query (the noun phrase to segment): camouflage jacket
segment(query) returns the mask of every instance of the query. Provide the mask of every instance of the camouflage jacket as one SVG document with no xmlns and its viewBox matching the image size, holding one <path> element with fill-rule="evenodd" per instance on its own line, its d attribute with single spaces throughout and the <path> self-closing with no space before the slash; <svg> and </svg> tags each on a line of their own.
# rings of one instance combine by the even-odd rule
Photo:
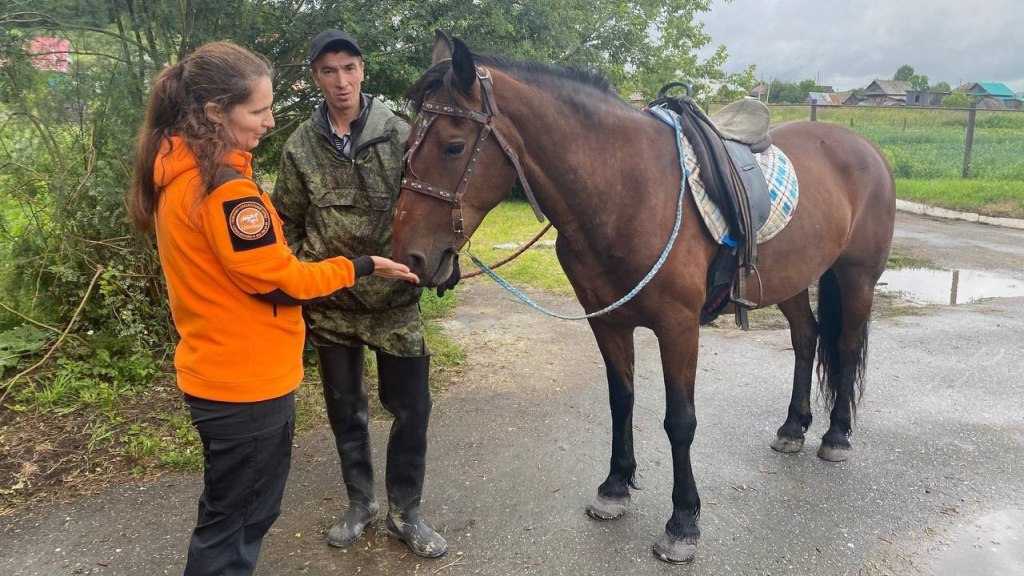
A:
<svg viewBox="0 0 1024 576">
<path fill-rule="evenodd" d="M 361 255 L 390 256 L 392 239 L 391 224 L 400 185 L 403 153 L 410 127 L 381 101 L 364 95 L 363 110 L 352 126 L 351 158 L 346 157 L 331 144 L 326 105 L 321 103 L 310 119 L 302 123 L 285 143 L 273 195 L 273 202 L 281 217 L 287 242 L 300 260 L 316 261 L 339 254 L 351 258 Z M 346 322 L 338 312 L 375 313 L 418 305 L 421 290 L 405 282 L 388 280 L 373 276 L 361 278 L 354 287 L 336 293 L 326 300 L 306 307 L 306 313 L 311 327 Z M 341 327 L 330 327 L 329 332 L 347 332 Z"/>
</svg>

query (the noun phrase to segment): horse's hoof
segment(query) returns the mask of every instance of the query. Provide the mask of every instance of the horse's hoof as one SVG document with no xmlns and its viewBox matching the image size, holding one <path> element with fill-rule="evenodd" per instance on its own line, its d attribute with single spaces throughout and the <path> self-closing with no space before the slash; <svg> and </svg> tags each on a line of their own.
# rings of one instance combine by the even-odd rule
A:
<svg viewBox="0 0 1024 576">
<path fill-rule="evenodd" d="M 661 537 L 654 545 L 652 550 L 655 556 L 661 560 L 673 564 L 685 564 L 693 561 L 695 557 L 697 545 L 697 538 L 674 539 L 669 534 L 665 533 Z"/>
<path fill-rule="evenodd" d="M 613 499 L 602 497 L 599 493 L 590 504 L 586 508 L 586 514 L 592 518 L 603 521 L 613 520 L 620 517 L 626 513 L 630 498 L 628 495 L 623 498 L 617 498 Z"/>
<path fill-rule="evenodd" d="M 801 451 L 804 445 L 804 438 L 795 438 L 779 436 L 777 435 L 771 444 L 771 448 L 776 451 L 782 453 L 797 453 Z"/>
<path fill-rule="evenodd" d="M 821 459 L 830 462 L 842 462 L 847 460 L 852 456 L 853 450 L 850 446 L 842 447 L 832 446 L 822 442 L 817 452 L 817 456 Z"/>
</svg>

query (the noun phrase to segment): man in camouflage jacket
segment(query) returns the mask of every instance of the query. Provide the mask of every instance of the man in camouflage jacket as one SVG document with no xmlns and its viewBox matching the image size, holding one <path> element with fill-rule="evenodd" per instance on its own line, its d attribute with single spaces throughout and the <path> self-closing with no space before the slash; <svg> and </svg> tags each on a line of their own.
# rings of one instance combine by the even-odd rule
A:
<svg viewBox="0 0 1024 576">
<path fill-rule="evenodd" d="M 429 354 L 424 342 L 419 303 L 420 289 L 409 284 L 368 277 L 355 286 L 305 308 L 308 339 L 316 348 L 329 420 L 334 434 L 349 502 L 348 508 L 329 530 L 328 543 L 339 548 L 352 544 L 377 514 L 368 429 L 368 401 L 363 379 L 365 347 L 373 348 L 377 360 L 380 401 L 394 417 L 387 449 L 385 482 L 390 509 L 384 521 L 389 533 L 406 543 L 417 555 L 439 557 L 447 548 L 444 538 L 427 525 L 420 516 L 420 501 L 425 473 L 426 435 L 431 405 L 428 382 Z M 314 37 L 309 57 L 313 80 L 325 97 L 310 119 L 300 125 L 285 144 L 273 196 L 290 247 L 301 260 L 318 261 L 334 255 L 375 254 L 391 256 L 392 216 L 400 187 L 402 159 L 410 127 L 380 100 L 360 92 L 365 70 L 361 51 L 352 36 L 331 28 Z"/>
</svg>

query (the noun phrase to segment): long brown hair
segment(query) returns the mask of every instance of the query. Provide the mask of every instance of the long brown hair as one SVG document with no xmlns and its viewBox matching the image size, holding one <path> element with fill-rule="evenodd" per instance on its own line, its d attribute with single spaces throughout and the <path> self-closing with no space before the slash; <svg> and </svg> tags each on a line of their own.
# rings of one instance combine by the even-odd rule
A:
<svg viewBox="0 0 1024 576">
<path fill-rule="evenodd" d="M 144 120 L 139 130 L 135 148 L 133 169 L 127 201 L 129 218 L 133 226 L 144 232 L 153 232 L 155 213 L 163 190 L 154 183 L 154 169 L 158 153 L 171 136 L 180 136 L 195 155 L 204 189 L 209 192 L 219 169 L 218 162 L 236 145 L 228 134 L 207 118 L 205 107 L 207 103 L 216 103 L 226 114 L 235 106 L 248 100 L 257 81 L 263 77 L 272 77 L 272 68 L 267 59 L 231 42 L 218 41 L 205 44 L 175 64 L 164 69 L 156 77 L 151 88 Z"/>
</svg>

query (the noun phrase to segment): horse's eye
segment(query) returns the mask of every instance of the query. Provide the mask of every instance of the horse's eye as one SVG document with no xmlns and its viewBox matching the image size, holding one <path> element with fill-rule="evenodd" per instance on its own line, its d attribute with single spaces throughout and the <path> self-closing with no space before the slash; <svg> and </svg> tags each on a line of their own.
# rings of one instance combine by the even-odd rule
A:
<svg viewBox="0 0 1024 576">
<path fill-rule="evenodd" d="M 461 142 L 452 142 L 447 145 L 444 152 L 446 156 L 453 157 L 462 154 L 465 149 L 465 143 Z"/>
</svg>

